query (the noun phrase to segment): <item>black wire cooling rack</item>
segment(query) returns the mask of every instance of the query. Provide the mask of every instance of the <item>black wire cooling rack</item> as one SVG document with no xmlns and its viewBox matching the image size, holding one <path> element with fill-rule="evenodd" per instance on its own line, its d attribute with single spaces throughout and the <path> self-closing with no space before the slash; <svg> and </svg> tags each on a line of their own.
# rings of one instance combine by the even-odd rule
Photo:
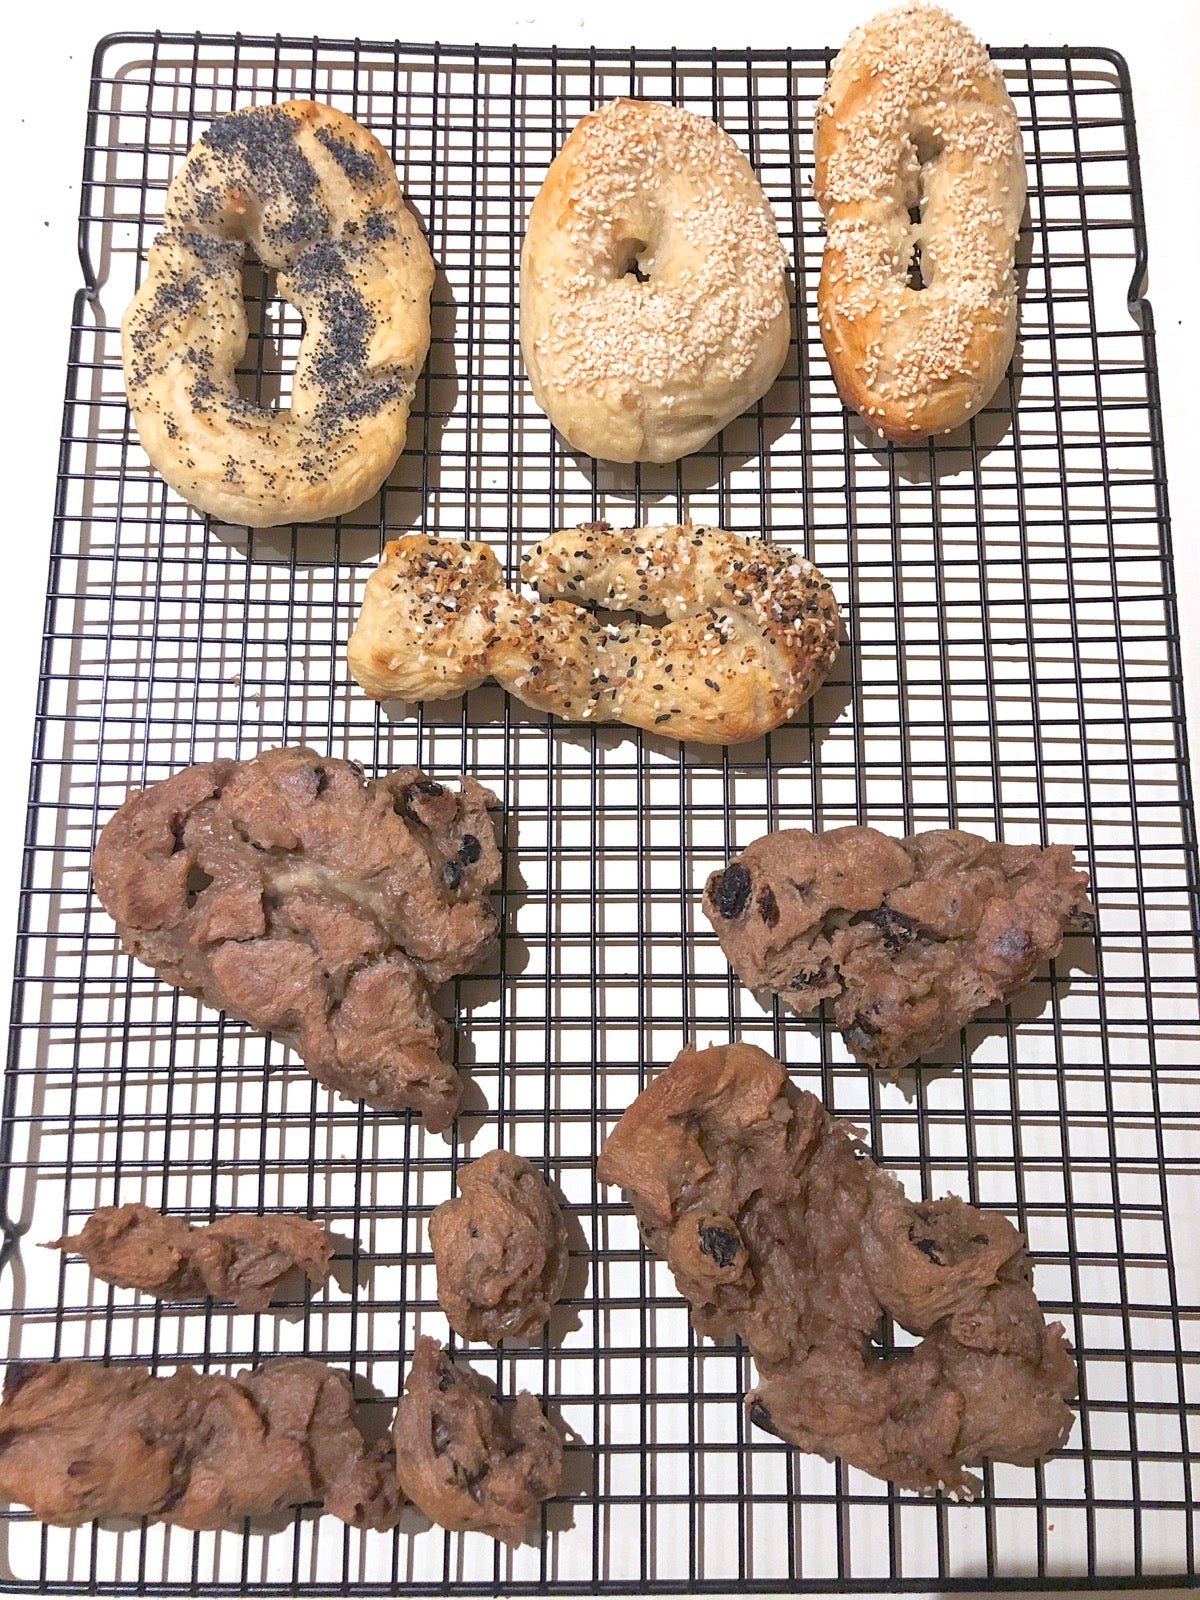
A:
<svg viewBox="0 0 1200 1600">
<path fill-rule="evenodd" d="M 987 410 L 955 435 L 887 450 L 839 406 L 815 329 L 820 221 L 810 194 L 812 111 L 832 52 L 619 54 L 137 35 L 105 39 L 95 57 L 83 182 L 80 292 L 74 311 L 31 791 L 4 1116 L 6 1269 L 0 1277 L 8 1353 L 236 1368 L 275 1351 L 313 1351 L 351 1372 L 383 1424 L 419 1330 L 444 1336 L 424 1224 L 463 1159 L 501 1143 L 543 1163 L 570 1202 L 574 1257 L 567 1293 L 542 1347 L 470 1354 L 503 1393 L 530 1386 L 571 1435 L 563 1487 L 535 1541 L 513 1553 L 406 1518 L 398 1534 L 358 1534 L 302 1511 L 279 1527 L 208 1536 L 137 1525 L 47 1531 L 15 1509 L 0 1524 L 2 1586 L 65 1593 L 724 1591 L 1157 1585 L 1194 1577 L 1197 1400 L 1197 883 L 1151 310 L 1139 297 L 1146 249 L 1126 67 L 1107 50 L 997 51 L 1024 126 L 1031 194 L 1020 246 L 1021 345 L 1013 370 Z M 1065 1322 L 1082 1368 L 1079 1420 L 1066 1448 L 1038 1470 L 991 1467 L 973 1504 L 921 1498 L 786 1447 L 745 1424 L 743 1355 L 695 1340 L 666 1268 L 646 1258 L 622 1197 L 595 1184 L 595 1149 L 639 1087 L 686 1042 L 735 1035 L 761 1042 L 869 1137 L 914 1194 L 958 1193 L 1011 1215 L 1029 1236 L 1042 1303 Z M 471 1087 L 454 1142 L 326 1094 L 278 1046 L 174 993 L 125 958 L 88 888 L 89 847 L 124 793 L 191 761 L 302 740 L 379 768 L 415 760 L 443 779 L 470 770 L 506 805 L 502 958 L 445 996 Z M 336 524 L 253 533 L 206 523 L 164 488 L 141 454 L 123 397 L 117 325 L 157 225 L 169 173 L 215 113 L 296 95 L 332 100 L 389 145 L 437 260 L 432 346 L 403 457 L 380 497 Z M 677 520 L 685 514 L 797 544 L 834 582 L 851 634 L 834 677 L 799 722 L 754 745 L 719 752 L 531 715 L 492 689 L 414 714 L 372 705 L 349 683 L 342 648 L 382 539 L 412 527 L 491 540 L 509 563 L 545 531 L 580 520 Z M 710 448 L 669 469 L 614 469 L 568 454 L 532 401 L 520 364 L 515 319 L 522 224 L 551 156 L 583 111 L 619 92 L 674 101 L 717 118 L 758 167 L 793 263 L 798 333 L 779 383 Z M 828 1022 L 764 1013 L 732 978 L 697 905 L 707 871 L 769 827 L 849 822 L 899 831 L 954 824 L 1014 841 L 1068 841 L 1091 872 L 1100 923 L 1010 1008 L 979 1020 L 945 1059 L 888 1086 L 853 1065 Z M 312 1211 L 347 1240 L 336 1283 L 270 1315 L 160 1305 L 91 1281 L 83 1265 L 37 1249 L 102 1204 L 136 1199 L 201 1218 L 232 1208 Z M 300 325 L 250 271 L 246 393 L 284 400 Z"/>
</svg>

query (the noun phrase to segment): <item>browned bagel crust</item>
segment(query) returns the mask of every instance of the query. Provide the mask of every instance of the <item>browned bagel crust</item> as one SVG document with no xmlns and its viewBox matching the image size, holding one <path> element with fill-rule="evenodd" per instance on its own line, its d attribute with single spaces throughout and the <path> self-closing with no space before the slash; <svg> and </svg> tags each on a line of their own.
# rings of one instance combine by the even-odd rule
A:
<svg viewBox="0 0 1200 1600">
<path fill-rule="evenodd" d="M 258 527 L 330 517 L 354 509 L 379 489 L 402 449 L 417 376 L 425 360 L 430 336 L 429 302 L 434 270 L 428 247 L 402 194 L 391 159 L 370 132 L 332 106 L 298 100 L 241 110 L 217 119 L 194 145 L 167 190 L 163 229 L 150 249 L 147 273 L 122 322 L 122 350 L 127 394 L 145 453 L 169 485 L 199 510 L 233 523 Z M 275 410 L 242 397 L 234 375 L 249 340 L 240 276 L 248 245 L 277 277 L 278 291 L 305 319 L 288 406 Z"/>
<path fill-rule="evenodd" d="M 535 602 L 505 586 L 498 560 L 486 545 L 410 535 L 387 544 L 381 566 L 370 576 L 348 653 L 351 674 L 376 699 L 433 700 L 465 693 L 492 676 L 525 704 L 574 720 L 624 723 L 673 738 L 711 744 L 733 744 L 759 737 L 796 714 L 821 685 L 838 651 L 840 616 L 832 590 L 820 572 L 799 554 L 750 536 L 687 524 L 616 530 L 599 522 L 553 533 L 524 557 L 521 574 L 539 591 Z M 635 613 L 619 624 L 600 620 L 586 606 Z"/>
<path fill-rule="evenodd" d="M 956 427 L 978 412 L 993 395 L 1013 355 L 1017 315 L 1014 251 L 1025 200 L 1025 172 L 1018 118 L 1000 74 L 980 41 L 940 8 L 916 4 L 885 12 L 852 33 L 836 59 L 817 109 L 815 137 L 815 194 L 826 220 L 827 235 L 818 295 L 820 331 L 840 397 L 888 441 L 909 442 Z M 919 246 L 923 289 L 910 287 L 908 274 L 914 246 Z M 908 215 L 920 206 L 918 224 Z"/>
<path fill-rule="evenodd" d="M 708 118 L 671 105 L 620 98 L 582 117 L 555 158 L 531 209 L 521 260 L 521 345 L 536 401 L 571 446 L 592 456 L 620 462 L 671 462 L 700 448 L 768 391 L 783 365 L 792 332 L 784 253 L 769 203 L 748 160 L 730 136 Z"/>
</svg>

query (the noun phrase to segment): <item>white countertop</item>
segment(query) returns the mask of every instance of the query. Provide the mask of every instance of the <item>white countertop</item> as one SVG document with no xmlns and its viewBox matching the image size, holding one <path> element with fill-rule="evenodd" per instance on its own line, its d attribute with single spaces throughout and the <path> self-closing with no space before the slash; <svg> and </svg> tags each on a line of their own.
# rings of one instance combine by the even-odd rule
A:
<svg viewBox="0 0 1200 1600">
<path fill-rule="evenodd" d="M 41 13 L 25 5 L 9 28 L 9 85 L 2 114 L 11 160 L 10 242 L 3 264 L 9 332 L 9 568 L 0 598 L 0 627 L 7 667 L 2 726 L 15 781 L 0 792 L 0 971 L 8 967 L 14 932 L 27 781 L 72 297 L 82 283 L 75 249 L 89 66 L 95 42 L 106 32 L 144 30 L 306 34 L 461 43 L 585 46 L 813 48 L 838 45 L 851 26 L 877 9 L 871 0 L 826 0 L 821 6 L 717 5 L 710 0 L 659 0 L 655 6 L 449 1 L 431 8 L 325 7 L 298 0 L 282 9 L 253 0 L 207 0 L 195 7 L 97 2 Z M 1193 7 L 1072 0 L 1010 0 L 1002 7 L 979 0 L 956 0 L 955 13 L 994 45 L 1101 46 L 1119 50 L 1130 63 L 1150 250 L 1147 295 L 1155 314 L 1194 774 L 1200 771 L 1200 637 L 1189 621 L 1200 612 L 1200 558 L 1195 530 L 1200 522 L 1200 400 L 1192 376 L 1198 349 L 1194 282 L 1200 253 L 1200 215 L 1194 166 L 1200 142 L 1200 12 Z"/>
</svg>

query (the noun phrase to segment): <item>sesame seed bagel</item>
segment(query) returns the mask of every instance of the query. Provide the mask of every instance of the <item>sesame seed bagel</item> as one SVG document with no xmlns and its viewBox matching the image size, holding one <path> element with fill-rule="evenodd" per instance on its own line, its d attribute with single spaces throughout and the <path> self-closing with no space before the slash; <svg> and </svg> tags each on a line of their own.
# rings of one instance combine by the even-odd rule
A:
<svg viewBox="0 0 1200 1600">
<path fill-rule="evenodd" d="M 840 396 L 886 439 L 902 443 L 949 430 L 978 412 L 994 394 L 1013 354 L 1017 316 L 1014 252 L 1025 199 L 1025 169 L 1017 114 L 999 72 L 981 42 L 940 8 L 918 5 L 885 12 L 852 33 L 835 61 L 816 112 L 815 193 L 826 220 L 827 237 L 817 298 L 822 338 Z M 921 289 L 908 282 L 914 247 L 919 249 Z"/>
<path fill-rule="evenodd" d="M 305 100 L 238 111 L 217 119 L 191 149 L 167 191 L 163 231 L 150 249 L 148 273 L 122 320 L 122 346 L 127 393 L 145 452 L 166 481 L 195 507 L 225 521 L 257 527 L 324 518 L 354 509 L 378 489 L 403 448 L 415 381 L 429 349 L 429 303 L 434 271 L 428 247 L 402 195 L 391 160 L 371 133 L 330 106 Z M 249 341 L 241 274 L 248 247 L 277 275 L 278 292 L 298 309 L 306 324 L 295 364 L 290 407 L 275 410 L 241 397 L 234 374 Z"/>
<path fill-rule="evenodd" d="M 500 565 L 488 546 L 411 534 L 386 545 L 382 564 L 370 578 L 348 652 L 351 674 L 376 699 L 434 700 L 458 695 L 493 677 L 525 704 L 573 720 L 622 723 L 700 743 L 729 744 L 757 738 L 795 714 L 819 687 L 838 651 L 839 611 L 829 584 L 810 562 L 788 550 L 710 527 L 664 526 L 617 532 L 600 522 L 554 533 L 525 556 L 521 573 L 539 592 L 535 602 L 503 586 Z M 604 623 L 586 605 L 666 618 L 665 622 Z"/>
<path fill-rule="evenodd" d="M 783 364 L 791 335 L 784 253 L 768 201 L 748 161 L 730 137 L 706 117 L 665 105 L 620 98 L 581 119 L 555 158 L 532 208 L 521 257 L 521 345 L 535 399 L 571 446 L 594 457 L 620 462 L 671 462 L 698 449 L 769 390 Z"/>
</svg>

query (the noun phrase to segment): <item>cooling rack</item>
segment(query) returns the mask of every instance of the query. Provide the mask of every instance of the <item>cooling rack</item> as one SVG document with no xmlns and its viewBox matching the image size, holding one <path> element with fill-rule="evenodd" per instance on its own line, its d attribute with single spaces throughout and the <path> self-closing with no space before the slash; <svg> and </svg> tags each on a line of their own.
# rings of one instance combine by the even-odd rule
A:
<svg viewBox="0 0 1200 1600">
<path fill-rule="evenodd" d="M 530 1386 L 570 1435 L 564 1482 L 534 1541 L 509 1554 L 478 1535 L 448 1536 L 410 1511 L 397 1534 L 359 1534 L 308 1512 L 216 1537 L 135 1524 L 47 1531 L 18 1508 L 0 1521 L 3 1586 L 52 1593 L 767 1591 L 1158 1585 L 1194 1577 L 1197 1339 L 1197 885 L 1151 308 L 1139 295 L 1146 255 L 1131 97 L 1124 62 L 1104 49 L 997 51 L 1024 128 L 1031 189 L 1020 249 L 1021 345 L 1013 370 L 988 409 L 957 433 L 909 448 L 885 449 L 840 407 L 814 330 L 821 233 L 811 189 L 811 113 L 832 54 L 488 50 L 233 37 L 130 35 L 103 40 L 94 62 L 79 234 L 84 286 L 74 306 L 4 1103 L 5 1265 L 0 1281 L 7 1353 L 236 1368 L 274 1352 L 315 1352 L 348 1371 L 382 1427 L 419 1331 L 444 1337 L 425 1229 L 430 1209 L 454 1190 L 456 1163 L 501 1143 L 543 1164 L 569 1201 L 574 1264 L 544 1344 L 469 1355 L 503 1393 Z M 913 1194 L 957 1193 L 1011 1215 L 1029 1236 L 1042 1304 L 1063 1320 L 1081 1361 L 1079 1420 L 1066 1448 L 1038 1470 L 993 1466 L 973 1503 L 921 1498 L 788 1448 L 745 1423 L 743 1353 L 695 1340 L 666 1268 L 646 1257 L 622 1197 L 595 1184 L 594 1151 L 639 1087 L 685 1043 L 736 1035 L 764 1044 L 833 1110 L 854 1119 Z M 88 887 L 94 832 L 128 791 L 189 762 L 301 740 L 379 768 L 416 760 L 441 779 L 471 770 L 504 799 L 500 961 L 443 994 L 470 1089 L 454 1142 L 328 1095 L 280 1047 L 170 991 L 124 958 Z M 117 331 L 179 158 L 215 113 L 298 94 L 333 101 L 390 147 L 438 262 L 431 351 L 401 462 L 378 498 L 334 524 L 255 533 L 206 523 L 164 488 L 139 449 L 122 390 Z M 796 544 L 834 581 L 850 633 L 834 677 L 797 723 L 756 744 L 718 752 L 536 716 L 489 689 L 424 712 L 372 705 L 348 681 L 342 646 L 383 538 L 413 528 L 490 540 L 508 564 L 547 530 L 579 520 L 677 520 L 685 514 Z M 718 118 L 758 168 L 792 261 L 799 328 L 779 383 L 710 447 L 673 468 L 612 469 L 570 454 L 533 403 L 519 363 L 515 314 L 522 223 L 551 156 L 582 112 L 618 92 L 672 101 Z M 1014 1006 L 981 1018 L 945 1056 L 890 1086 L 853 1065 L 829 1023 L 766 1012 L 733 980 L 697 904 L 706 873 L 767 828 L 854 821 L 899 831 L 955 824 L 1012 841 L 1070 842 L 1093 876 L 1098 940 L 1077 938 Z M 102 1204 L 136 1199 L 203 1219 L 230 1208 L 311 1210 L 345 1239 L 336 1282 L 268 1315 L 154 1305 L 38 1248 Z M 245 393 L 285 401 L 300 324 L 251 267 Z"/>
</svg>

